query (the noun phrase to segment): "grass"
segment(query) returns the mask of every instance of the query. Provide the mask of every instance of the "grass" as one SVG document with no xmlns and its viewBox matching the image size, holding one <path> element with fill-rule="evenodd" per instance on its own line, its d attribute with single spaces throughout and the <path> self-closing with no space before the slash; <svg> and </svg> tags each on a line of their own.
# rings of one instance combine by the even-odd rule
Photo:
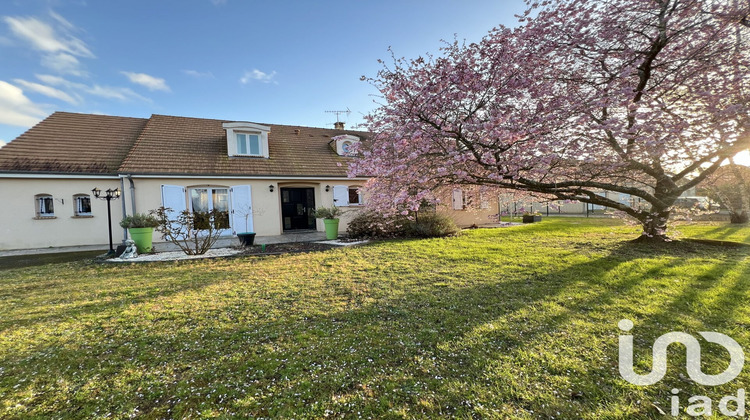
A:
<svg viewBox="0 0 750 420">
<path fill-rule="evenodd" d="M 628 384 L 618 375 L 618 320 L 625 318 L 635 321 L 636 360 L 640 373 L 650 370 L 650 344 L 667 331 L 717 331 L 729 335 L 746 348 L 750 340 L 750 247 L 725 247 L 680 241 L 660 247 L 630 242 L 639 230 L 609 219 L 563 219 L 512 228 L 471 230 L 456 238 L 383 242 L 360 247 L 305 254 L 118 266 L 76 262 L 0 271 L 0 418 L 234 418 L 551 418 L 656 418 L 669 411 L 670 389 L 679 387 L 683 409 L 690 395 L 705 395 L 717 402 L 750 380 L 747 369 L 734 381 L 719 387 L 698 387 L 685 376 L 684 348 L 671 346 L 669 374 L 659 383 L 645 388 Z M 747 240 L 750 228 L 680 226 L 683 236 Z M 703 372 L 717 373 L 725 369 L 728 359 L 721 347 L 703 343 Z"/>
</svg>

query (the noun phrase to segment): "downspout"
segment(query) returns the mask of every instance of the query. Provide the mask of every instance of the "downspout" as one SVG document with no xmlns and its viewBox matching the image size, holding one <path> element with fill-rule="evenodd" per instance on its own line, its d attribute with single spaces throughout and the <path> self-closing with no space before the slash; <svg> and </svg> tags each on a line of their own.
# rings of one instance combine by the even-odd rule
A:
<svg viewBox="0 0 750 420">
<path fill-rule="evenodd" d="M 123 218 L 127 215 L 126 210 L 126 206 L 124 196 L 123 197 L 121 201 Z M 123 228 L 123 246 L 128 239 L 128 230 L 125 228 Z M 124 180 L 121 174 L 120 176 L 120 190 L 124 192 Z"/>
<path fill-rule="evenodd" d="M 129 181 L 130 185 L 131 208 L 133 214 L 137 213 L 136 212 L 135 186 L 131 174 L 128 174 L 127 177 Z"/>
</svg>

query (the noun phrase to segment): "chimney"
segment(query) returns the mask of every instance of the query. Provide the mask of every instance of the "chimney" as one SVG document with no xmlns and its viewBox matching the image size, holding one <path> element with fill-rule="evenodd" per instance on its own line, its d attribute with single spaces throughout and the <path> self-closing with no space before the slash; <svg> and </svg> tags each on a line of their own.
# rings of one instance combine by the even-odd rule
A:
<svg viewBox="0 0 750 420">
<path fill-rule="evenodd" d="M 301 131 L 300 129 L 296 129 L 294 130 L 295 134 L 296 135 L 300 135 Z"/>
<path fill-rule="evenodd" d="M 340 122 L 338 120 L 335 124 L 334 122 L 334 128 L 339 130 L 343 130 L 344 128 L 344 122 Z"/>
</svg>

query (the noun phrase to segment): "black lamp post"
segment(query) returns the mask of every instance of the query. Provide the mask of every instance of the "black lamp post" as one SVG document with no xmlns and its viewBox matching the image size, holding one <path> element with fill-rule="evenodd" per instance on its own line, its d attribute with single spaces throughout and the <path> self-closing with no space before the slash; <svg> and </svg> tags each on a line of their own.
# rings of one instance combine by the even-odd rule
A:
<svg viewBox="0 0 750 420">
<path fill-rule="evenodd" d="M 111 220 L 111 209 L 110 202 L 111 200 L 119 198 L 122 192 L 117 188 L 113 190 L 111 189 L 107 189 L 104 196 L 101 195 L 102 191 L 98 188 L 93 188 L 92 192 L 95 198 L 102 199 L 107 201 L 108 216 L 109 238 L 109 250 L 108 255 L 114 255 L 115 251 L 113 247 L 112 231 Z"/>
</svg>

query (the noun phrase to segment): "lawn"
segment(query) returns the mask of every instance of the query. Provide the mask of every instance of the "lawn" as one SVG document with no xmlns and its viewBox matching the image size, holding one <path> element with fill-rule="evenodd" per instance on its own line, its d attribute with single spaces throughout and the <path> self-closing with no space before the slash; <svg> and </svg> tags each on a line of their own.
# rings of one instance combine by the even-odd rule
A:
<svg viewBox="0 0 750 420">
<path fill-rule="evenodd" d="M 632 242 L 639 230 L 608 219 L 548 219 L 541 223 L 511 228 L 470 230 L 455 238 L 381 242 L 359 247 L 293 255 L 112 266 L 90 262 L 62 263 L 0 271 L 0 418 L 228 418 L 235 417 L 280 418 L 655 418 L 670 412 L 670 390 L 677 387 L 683 410 L 690 396 L 698 394 L 713 398 L 716 411 L 719 399 L 750 382 L 748 368 L 733 382 L 713 388 L 696 385 L 686 376 L 684 347 L 671 346 L 667 377 L 653 386 L 639 387 L 625 382 L 618 373 L 618 320 L 633 319 L 638 372 L 649 372 L 651 346 L 657 337 L 669 331 L 717 331 L 728 335 L 750 350 L 750 248 L 681 241 L 660 247 Z M 716 224 L 679 226 L 682 236 L 747 242 L 750 229 Z M 721 373 L 729 362 L 723 348 L 703 342 L 703 372 Z"/>
</svg>

